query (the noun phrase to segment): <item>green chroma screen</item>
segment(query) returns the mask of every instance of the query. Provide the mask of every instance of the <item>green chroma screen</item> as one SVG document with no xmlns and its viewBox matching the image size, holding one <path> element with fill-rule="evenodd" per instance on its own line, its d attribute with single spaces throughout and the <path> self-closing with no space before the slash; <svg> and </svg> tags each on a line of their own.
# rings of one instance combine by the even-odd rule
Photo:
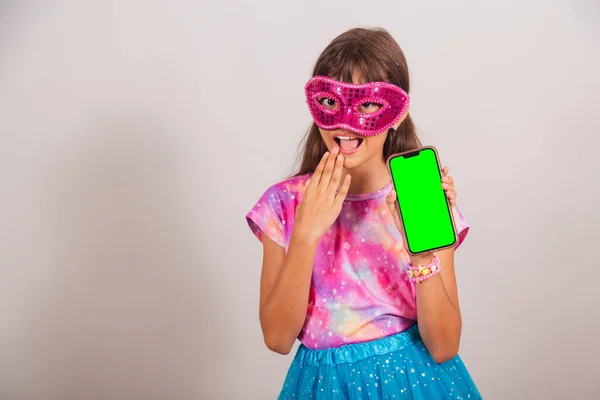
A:
<svg viewBox="0 0 600 400">
<path fill-rule="evenodd" d="M 436 154 L 433 149 L 427 148 L 422 150 L 417 154 L 413 153 L 403 156 L 392 158 L 389 163 L 405 230 L 407 243 L 410 251 L 414 253 L 418 253 L 452 245 L 456 240 L 450 212 L 445 193 L 441 185 L 441 176 L 438 166 Z"/>
</svg>

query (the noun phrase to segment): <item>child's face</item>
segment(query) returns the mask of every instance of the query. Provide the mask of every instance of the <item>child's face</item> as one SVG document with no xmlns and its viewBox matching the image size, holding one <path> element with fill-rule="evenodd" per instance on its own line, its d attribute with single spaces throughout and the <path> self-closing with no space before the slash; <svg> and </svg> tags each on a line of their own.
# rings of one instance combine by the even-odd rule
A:
<svg viewBox="0 0 600 400">
<path fill-rule="evenodd" d="M 330 151 L 336 146 L 340 147 L 340 153 L 345 156 L 344 167 L 350 169 L 358 167 L 370 160 L 383 160 L 383 147 L 388 134 L 388 131 L 372 136 L 363 136 L 344 129 L 326 130 L 319 128 L 322 137 L 329 151 Z M 366 103 L 361 106 L 362 113 L 371 113 L 377 111 L 380 106 L 374 103 Z M 359 74 L 353 73 L 352 83 L 357 84 L 365 83 Z M 321 104 L 328 108 L 327 98 Z"/>
</svg>

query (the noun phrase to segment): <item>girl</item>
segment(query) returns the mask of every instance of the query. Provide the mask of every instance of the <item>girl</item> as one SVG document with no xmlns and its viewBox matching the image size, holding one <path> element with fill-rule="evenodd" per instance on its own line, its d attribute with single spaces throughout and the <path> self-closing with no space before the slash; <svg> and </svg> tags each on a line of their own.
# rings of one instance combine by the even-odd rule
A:
<svg viewBox="0 0 600 400">
<path fill-rule="evenodd" d="M 289 353 L 296 338 L 302 341 L 279 395 L 280 399 L 475 399 L 482 398 L 458 354 L 461 320 L 454 269 L 454 248 L 414 257 L 406 252 L 390 177 L 385 161 L 389 155 L 421 147 L 408 111 L 409 82 L 407 65 L 400 47 L 385 29 L 361 29 L 342 33 L 325 49 L 316 62 L 312 78 L 305 87 L 307 102 L 314 121 L 305 141 L 300 169 L 295 176 L 269 188 L 247 216 L 250 228 L 262 242 L 264 250 L 260 290 L 260 320 L 266 347 L 283 355 Z M 458 248 L 470 228 L 456 206 L 453 180 L 444 167 L 443 187 L 451 204 L 459 234 Z M 430 272 L 417 279 L 406 268 L 424 265 Z"/>
</svg>

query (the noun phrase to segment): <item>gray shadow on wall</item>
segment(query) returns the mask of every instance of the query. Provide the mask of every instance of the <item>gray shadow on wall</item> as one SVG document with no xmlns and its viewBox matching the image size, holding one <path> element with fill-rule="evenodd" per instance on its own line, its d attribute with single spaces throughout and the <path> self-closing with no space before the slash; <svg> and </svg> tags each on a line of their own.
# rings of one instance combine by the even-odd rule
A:
<svg viewBox="0 0 600 400">
<path fill-rule="evenodd" d="M 39 202 L 55 250 L 48 261 L 50 278 L 44 282 L 31 319 L 23 329 L 23 341 L 31 353 L 26 354 L 30 372 L 25 387 L 26 398 L 50 400 L 159 399 L 205 399 L 207 371 L 219 366 L 206 326 L 215 323 L 216 286 L 210 269 L 203 266 L 201 246 L 208 236 L 194 219 L 194 206 L 188 197 L 178 161 L 176 142 L 171 139 L 169 130 L 144 118 L 111 116 L 94 124 L 92 129 L 82 132 L 71 146 L 47 168 Z M 227 328 L 219 328 L 219 335 L 227 334 Z"/>
</svg>

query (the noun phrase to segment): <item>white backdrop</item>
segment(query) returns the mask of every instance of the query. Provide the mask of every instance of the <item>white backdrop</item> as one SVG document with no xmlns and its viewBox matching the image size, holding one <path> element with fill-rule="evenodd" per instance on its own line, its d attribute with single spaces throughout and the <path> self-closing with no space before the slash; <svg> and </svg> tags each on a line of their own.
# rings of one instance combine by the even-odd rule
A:
<svg viewBox="0 0 600 400">
<path fill-rule="evenodd" d="M 470 235 L 456 257 L 464 324 L 461 354 L 486 399 L 600 399 L 598 336 L 598 265 L 600 170 L 595 159 L 600 141 L 600 5 L 595 1 L 378 1 L 228 2 L 112 0 L 98 1 L 3 1 L 0 11 L 0 399 L 275 399 L 291 358 L 270 353 L 262 343 L 257 311 L 261 247 L 246 226 L 244 215 L 268 186 L 290 174 L 298 144 L 310 121 L 301 90 L 320 51 L 339 33 L 356 26 L 382 26 L 390 31 L 405 51 L 411 72 L 412 114 L 424 143 L 436 145 L 456 180 L 461 209 L 472 225 Z"/>
</svg>

